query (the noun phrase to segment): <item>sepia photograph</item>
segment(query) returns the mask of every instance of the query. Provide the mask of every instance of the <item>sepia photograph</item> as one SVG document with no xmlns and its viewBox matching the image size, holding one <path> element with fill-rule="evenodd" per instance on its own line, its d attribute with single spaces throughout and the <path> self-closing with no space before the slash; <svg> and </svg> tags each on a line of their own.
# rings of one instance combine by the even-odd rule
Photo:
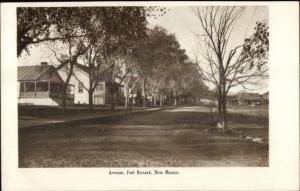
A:
<svg viewBox="0 0 300 191">
<path fill-rule="evenodd" d="M 299 39 L 299 18 L 294 16 L 300 9 L 287 3 L 282 7 L 273 3 L 254 3 L 214 2 L 181 4 L 177 2 L 147 2 L 115 3 L 111 2 L 57 3 L 21 3 L 1 5 L 1 24 L 8 27 L 1 27 L 1 84 L 2 88 L 1 103 L 1 140 L 4 157 L 2 165 L 6 164 L 5 176 L 6 190 L 58 190 L 138 190 L 175 189 L 179 190 L 244 189 L 252 190 L 272 188 L 295 188 L 299 174 L 299 107 L 299 56 L 297 43 Z M 19 180 L 19 187 L 11 184 L 11 179 Z"/>
<path fill-rule="evenodd" d="M 19 167 L 195 167 L 218 166 L 223 167 L 268 166 L 268 138 L 269 126 L 268 107 L 269 101 L 268 78 L 269 31 L 267 6 L 223 6 L 181 7 L 118 7 L 17 7 L 18 97 Z M 181 15 L 180 19 L 173 19 L 177 15 Z"/>
</svg>

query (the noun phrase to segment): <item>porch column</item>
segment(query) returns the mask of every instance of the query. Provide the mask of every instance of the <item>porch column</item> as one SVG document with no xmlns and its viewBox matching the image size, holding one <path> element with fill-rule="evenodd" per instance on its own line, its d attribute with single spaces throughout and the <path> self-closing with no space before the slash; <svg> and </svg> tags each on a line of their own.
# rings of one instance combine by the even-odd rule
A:
<svg viewBox="0 0 300 191">
<path fill-rule="evenodd" d="M 48 93 L 50 93 L 50 81 L 48 79 Z"/>
<path fill-rule="evenodd" d="M 35 83 L 35 97 L 37 94 L 37 82 L 35 80 L 34 85 Z"/>
<path fill-rule="evenodd" d="M 22 82 L 24 83 L 24 94 L 26 91 L 26 82 Z"/>
</svg>

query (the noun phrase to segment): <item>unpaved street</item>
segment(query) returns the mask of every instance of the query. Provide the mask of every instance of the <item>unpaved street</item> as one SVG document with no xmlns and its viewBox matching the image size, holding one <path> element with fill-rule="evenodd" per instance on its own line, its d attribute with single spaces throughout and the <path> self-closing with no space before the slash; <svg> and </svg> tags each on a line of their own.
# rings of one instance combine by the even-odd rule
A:
<svg viewBox="0 0 300 191">
<path fill-rule="evenodd" d="M 268 166 L 268 144 L 261 144 L 246 140 L 235 135 L 207 131 L 209 120 L 209 113 L 207 108 L 199 107 L 186 107 L 126 115 L 114 117 L 108 117 L 96 120 L 84 121 L 82 123 L 72 124 L 49 125 L 45 126 L 19 129 L 19 155 L 20 159 L 19 164 L 20 167 L 137 167 L 147 167 L 178 166 L 182 167 L 207 166 Z M 267 115 L 248 115 L 244 111 L 243 113 L 233 112 L 229 116 L 231 126 L 259 136 L 268 137 L 268 119 Z"/>
</svg>

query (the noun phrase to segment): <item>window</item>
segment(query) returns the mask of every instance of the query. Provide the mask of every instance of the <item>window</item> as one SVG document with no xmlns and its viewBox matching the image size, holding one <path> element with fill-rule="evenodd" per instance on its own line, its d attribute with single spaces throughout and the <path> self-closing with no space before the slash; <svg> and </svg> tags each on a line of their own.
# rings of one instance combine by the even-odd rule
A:
<svg viewBox="0 0 300 191">
<path fill-rule="evenodd" d="M 20 82 L 20 92 L 24 92 L 24 82 Z"/>
<path fill-rule="evenodd" d="M 61 91 L 62 87 L 61 89 L 61 84 L 57 83 L 51 83 L 50 86 L 50 91 L 53 93 L 60 93 L 62 90 Z"/>
<path fill-rule="evenodd" d="M 100 91 L 104 91 L 104 86 L 101 82 L 101 84 L 99 84 L 97 88 L 99 92 Z"/>
<path fill-rule="evenodd" d="M 25 85 L 25 92 L 35 92 L 35 83 L 33 82 L 26 82 Z"/>
<path fill-rule="evenodd" d="M 67 92 L 65 93 L 70 94 L 72 94 L 70 95 L 74 94 L 74 88 L 75 90 L 74 85 L 69 84 L 67 87 Z"/>
<path fill-rule="evenodd" d="M 43 92 L 47 92 L 48 90 L 48 82 L 37 82 L 37 91 Z"/>
<path fill-rule="evenodd" d="M 101 83 L 97 85 L 95 90 L 96 92 L 100 92 L 104 91 L 104 85 L 105 84 Z"/>
<path fill-rule="evenodd" d="M 83 84 L 80 82 L 78 82 L 78 93 L 83 93 Z"/>
</svg>

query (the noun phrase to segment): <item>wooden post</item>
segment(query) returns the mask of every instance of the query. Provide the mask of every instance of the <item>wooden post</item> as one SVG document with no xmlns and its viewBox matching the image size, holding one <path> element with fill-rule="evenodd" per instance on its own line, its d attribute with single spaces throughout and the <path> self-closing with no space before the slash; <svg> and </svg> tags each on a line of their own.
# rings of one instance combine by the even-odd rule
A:
<svg viewBox="0 0 300 191">
<path fill-rule="evenodd" d="M 48 79 L 48 91 L 50 94 L 50 81 Z"/>
<path fill-rule="evenodd" d="M 129 96 L 130 104 L 130 113 L 132 113 L 132 109 L 133 99 L 133 95 L 132 93 L 131 100 Z"/>
<path fill-rule="evenodd" d="M 35 80 L 34 84 L 35 82 L 35 98 L 37 94 L 37 85 L 36 87 L 37 83 Z"/>
<path fill-rule="evenodd" d="M 26 82 L 22 82 L 24 83 L 24 92 L 26 95 Z"/>
</svg>

